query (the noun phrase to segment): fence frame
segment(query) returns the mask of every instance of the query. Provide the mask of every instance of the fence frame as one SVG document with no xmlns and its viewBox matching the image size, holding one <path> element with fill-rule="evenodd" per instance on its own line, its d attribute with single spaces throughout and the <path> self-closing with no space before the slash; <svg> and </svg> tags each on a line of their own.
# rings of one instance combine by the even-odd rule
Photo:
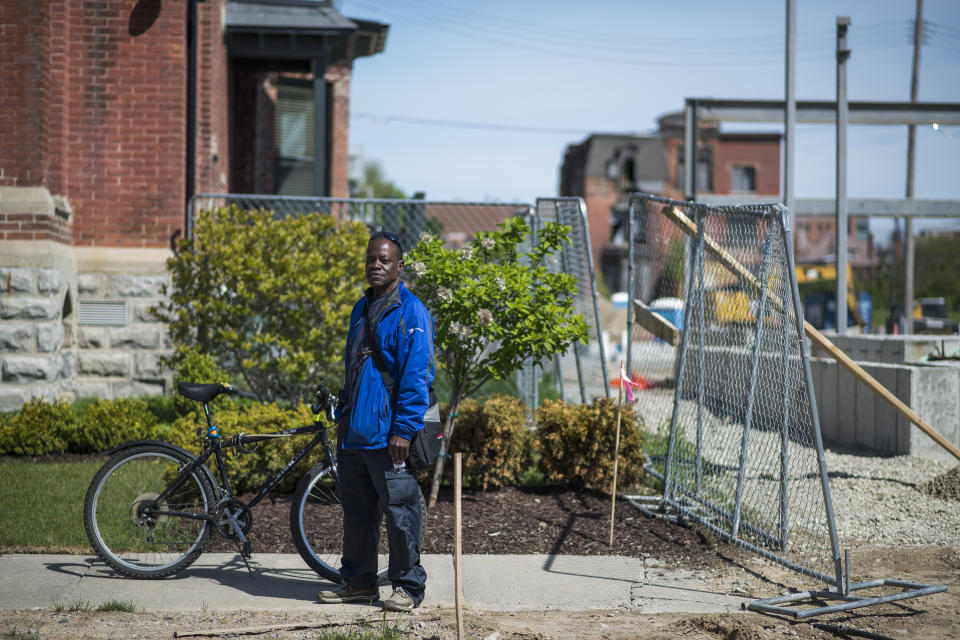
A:
<svg viewBox="0 0 960 640">
<path fill-rule="evenodd" d="M 680 486 L 679 491 L 700 504 L 693 509 L 676 496 L 671 467 L 678 428 L 678 412 L 683 390 L 683 375 L 688 349 L 686 329 L 694 318 L 686 316 L 676 361 L 674 399 L 664 472 L 660 475 L 650 462 L 645 468 L 663 482 L 663 493 L 659 500 L 661 512 L 668 507 L 684 518 L 690 518 L 724 539 L 797 572 L 827 583 L 829 588 L 758 600 L 742 604 L 745 609 L 803 618 L 905 599 L 945 591 L 946 585 L 927 585 L 888 578 L 851 584 L 849 550 L 841 558 L 830 492 L 822 439 L 795 268 L 790 213 L 782 204 L 713 206 L 668 199 L 649 194 L 637 193 L 630 196 L 628 270 L 629 292 L 627 333 L 633 339 L 633 300 L 636 290 L 634 279 L 634 221 L 638 208 L 652 202 L 694 211 L 696 228 L 692 253 L 684 265 L 686 287 L 684 310 L 699 309 L 697 320 L 702 341 L 704 304 L 693 297 L 705 295 L 702 284 L 706 234 L 705 211 L 733 213 L 755 212 L 759 205 L 777 212 L 782 230 L 786 262 L 785 275 L 789 280 L 791 300 L 781 300 L 780 304 L 792 307 L 803 370 L 810 425 L 816 449 L 818 471 L 835 575 L 830 576 L 796 563 L 754 544 L 740 536 L 740 512 L 745 465 L 758 363 L 760 336 L 765 328 L 764 309 L 768 303 L 766 283 L 770 252 L 764 249 L 761 288 L 760 311 L 757 315 L 758 336 L 754 341 L 747 403 L 746 422 L 743 429 L 733 514 Z M 755 535 L 760 534 L 785 551 L 787 543 L 787 485 L 788 447 L 789 403 L 785 402 L 780 463 L 780 538 L 774 541 L 766 532 L 755 530 L 748 522 L 742 525 Z M 703 406 L 702 364 L 697 401 L 696 483 L 699 488 L 702 457 L 700 437 Z M 843 600 L 840 604 L 798 610 L 780 605 L 823 600 Z M 902 590 L 892 594 L 864 597 L 853 595 L 853 591 L 880 587 L 893 587 Z M 703 510 L 732 518 L 731 531 L 715 525 Z M 639 510 L 647 512 L 637 495 L 627 497 Z M 695 278 L 699 279 L 700 287 L 693 286 Z M 782 330 L 789 331 L 785 322 Z M 784 340 L 784 354 L 788 346 Z"/>
</svg>

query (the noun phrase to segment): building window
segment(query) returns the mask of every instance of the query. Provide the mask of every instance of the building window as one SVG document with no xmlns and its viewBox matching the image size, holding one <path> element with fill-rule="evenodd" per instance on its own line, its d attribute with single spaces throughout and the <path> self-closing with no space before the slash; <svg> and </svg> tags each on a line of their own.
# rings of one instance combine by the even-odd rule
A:
<svg viewBox="0 0 960 640">
<path fill-rule="evenodd" d="M 696 173 L 696 183 L 695 188 L 697 192 L 713 193 L 712 170 L 712 149 L 700 147 L 697 152 Z M 677 187 L 683 190 L 684 170 L 684 146 L 677 146 Z"/>
<path fill-rule="evenodd" d="M 869 223 L 868 219 L 864 218 L 857 218 L 856 221 L 856 238 L 861 241 L 867 241 L 869 234 Z"/>
<path fill-rule="evenodd" d="M 274 147 L 276 155 L 276 193 L 280 195 L 295 195 L 306 196 L 313 195 L 313 163 L 314 155 L 313 142 L 314 104 L 312 87 L 307 84 L 290 84 L 282 82 L 278 85 L 274 127 L 275 134 Z"/>
<path fill-rule="evenodd" d="M 756 191 L 756 171 L 754 166 L 745 166 L 735 165 L 731 167 L 731 192 L 752 193 Z"/>
</svg>

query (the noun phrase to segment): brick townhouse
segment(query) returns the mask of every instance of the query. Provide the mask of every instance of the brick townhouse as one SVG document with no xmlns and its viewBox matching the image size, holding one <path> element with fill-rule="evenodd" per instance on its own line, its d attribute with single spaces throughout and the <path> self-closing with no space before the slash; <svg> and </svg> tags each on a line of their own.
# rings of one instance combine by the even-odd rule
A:
<svg viewBox="0 0 960 640">
<path fill-rule="evenodd" d="M 383 52 L 388 26 L 376 22 L 345 18 L 328 0 L 13 0 L 0 3 L 0 244 L 0 410 L 13 410 L 31 398 L 117 397 L 164 392 L 169 379 L 157 362 L 168 348 L 165 329 L 147 310 L 159 300 L 172 241 L 185 231 L 186 206 L 194 193 L 216 192 L 347 196 L 348 112 L 353 60 Z"/>
</svg>

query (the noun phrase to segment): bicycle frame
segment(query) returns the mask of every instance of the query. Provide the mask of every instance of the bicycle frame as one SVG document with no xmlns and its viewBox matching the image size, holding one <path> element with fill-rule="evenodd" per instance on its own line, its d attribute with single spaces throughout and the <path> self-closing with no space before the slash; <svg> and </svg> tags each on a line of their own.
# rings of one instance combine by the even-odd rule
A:
<svg viewBox="0 0 960 640">
<path fill-rule="evenodd" d="M 249 435 L 238 435 L 226 440 L 221 439 L 213 425 L 212 418 L 208 403 L 204 402 L 203 406 L 208 425 L 208 434 L 204 439 L 204 451 L 180 471 L 176 479 L 154 500 L 154 504 L 161 504 L 166 497 L 176 491 L 194 471 L 202 467 L 213 455 L 220 480 L 211 474 L 218 500 L 212 511 L 209 508 L 206 514 L 199 514 L 171 511 L 153 511 L 152 515 L 161 515 L 216 522 L 216 509 L 225 502 L 235 498 L 227 474 L 223 453 L 225 449 L 236 448 L 243 451 L 243 446 L 271 439 L 298 436 L 316 432 L 316 436 L 288 462 L 286 466 L 261 486 L 253 498 L 244 504 L 246 508 L 251 509 L 262 500 L 293 467 L 320 443 L 330 463 L 335 469 L 335 459 L 327 433 L 328 427 L 320 422 L 319 415 L 315 420 L 314 424 L 270 433 Z M 245 537 L 237 526 L 236 531 L 245 543 Z M 235 514 L 228 514 L 235 526 Z"/>
</svg>

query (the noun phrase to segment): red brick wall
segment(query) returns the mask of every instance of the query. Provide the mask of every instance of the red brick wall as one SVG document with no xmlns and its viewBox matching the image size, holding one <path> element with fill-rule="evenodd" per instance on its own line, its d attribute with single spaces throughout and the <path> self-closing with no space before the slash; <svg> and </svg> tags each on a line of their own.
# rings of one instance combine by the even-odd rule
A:
<svg viewBox="0 0 960 640">
<path fill-rule="evenodd" d="M 197 4 L 199 26 L 198 31 L 197 120 L 195 192 L 226 192 L 229 184 L 229 165 L 230 150 L 228 106 L 229 96 L 228 58 L 223 38 L 223 7 L 225 0 L 209 0 Z"/>
<path fill-rule="evenodd" d="M 167 246 L 172 233 L 182 225 L 184 207 L 185 63 L 185 0 L 140 0 L 22 0 L 0 4 L 0 38 L 4 63 L 0 70 L 0 110 L 3 114 L 0 162 L 0 184 L 14 186 L 45 186 L 53 194 L 67 196 L 74 212 L 74 244 L 114 246 Z M 220 3 L 207 2 L 205 12 Z"/>
<path fill-rule="evenodd" d="M 41 186 L 68 199 L 73 211 L 73 244 L 90 246 L 167 247 L 172 234 L 183 227 L 186 162 L 186 0 L 10 0 L 0 3 L 0 163 L 0 186 Z M 238 103 L 231 106 L 231 73 L 223 39 L 223 0 L 197 2 L 198 20 L 197 130 L 195 191 L 225 191 L 236 182 L 231 175 L 231 150 L 229 109 L 242 108 L 243 91 L 232 93 Z M 348 125 L 351 66 L 348 61 L 329 65 L 325 78 L 332 84 L 331 163 L 331 195 L 348 196 Z"/>
<path fill-rule="evenodd" d="M 756 185 L 755 193 L 775 196 L 779 195 L 779 177 L 780 145 L 778 140 L 741 139 L 725 137 L 718 141 L 710 141 L 713 148 L 713 180 L 714 192 L 722 194 L 730 193 L 731 169 L 734 165 L 755 167 Z"/>
<path fill-rule="evenodd" d="M 72 232 L 70 224 L 64 218 L 42 214 L 32 214 L 0 213 L 0 240 L 50 240 L 66 244 L 71 244 Z"/>
<path fill-rule="evenodd" d="M 332 86 L 332 104 L 330 110 L 331 117 L 330 134 L 331 139 L 329 196 L 334 197 L 349 197 L 348 172 L 348 155 L 349 105 L 351 74 L 351 66 L 349 61 L 328 65 L 323 78 Z"/>
<path fill-rule="evenodd" d="M 184 203 L 184 155 L 186 83 L 186 11 L 184 1 L 131 3 L 127 0 L 72 0 L 66 9 L 71 28 L 67 51 L 70 62 L 66 77 L 67 115 L 66 165 L 64 190 L 75 211 L 74 240 L 75 245 L 136 246 L 167 246 L 174 231 L 182 226 Z M 153 20 L 144 19 L 133 34 L 135 11 L 152 7 L 159 11 Z"/>
<path fill-rule="evenodd" d="M 0 157 L 0 186 L 18 186 L 37 185 L 43 178 L 42 157 L 36 146 L 43 139 L 44 107 L 43 59 L 47 49 L 44 16 L 46 12 L 44 3 L 33 0 L 17 0 L 13 2 L 0 2 L 0 73 Z M 28 120 L 10 116 L 22 113 L 36 114 Z"/>
</svg>

